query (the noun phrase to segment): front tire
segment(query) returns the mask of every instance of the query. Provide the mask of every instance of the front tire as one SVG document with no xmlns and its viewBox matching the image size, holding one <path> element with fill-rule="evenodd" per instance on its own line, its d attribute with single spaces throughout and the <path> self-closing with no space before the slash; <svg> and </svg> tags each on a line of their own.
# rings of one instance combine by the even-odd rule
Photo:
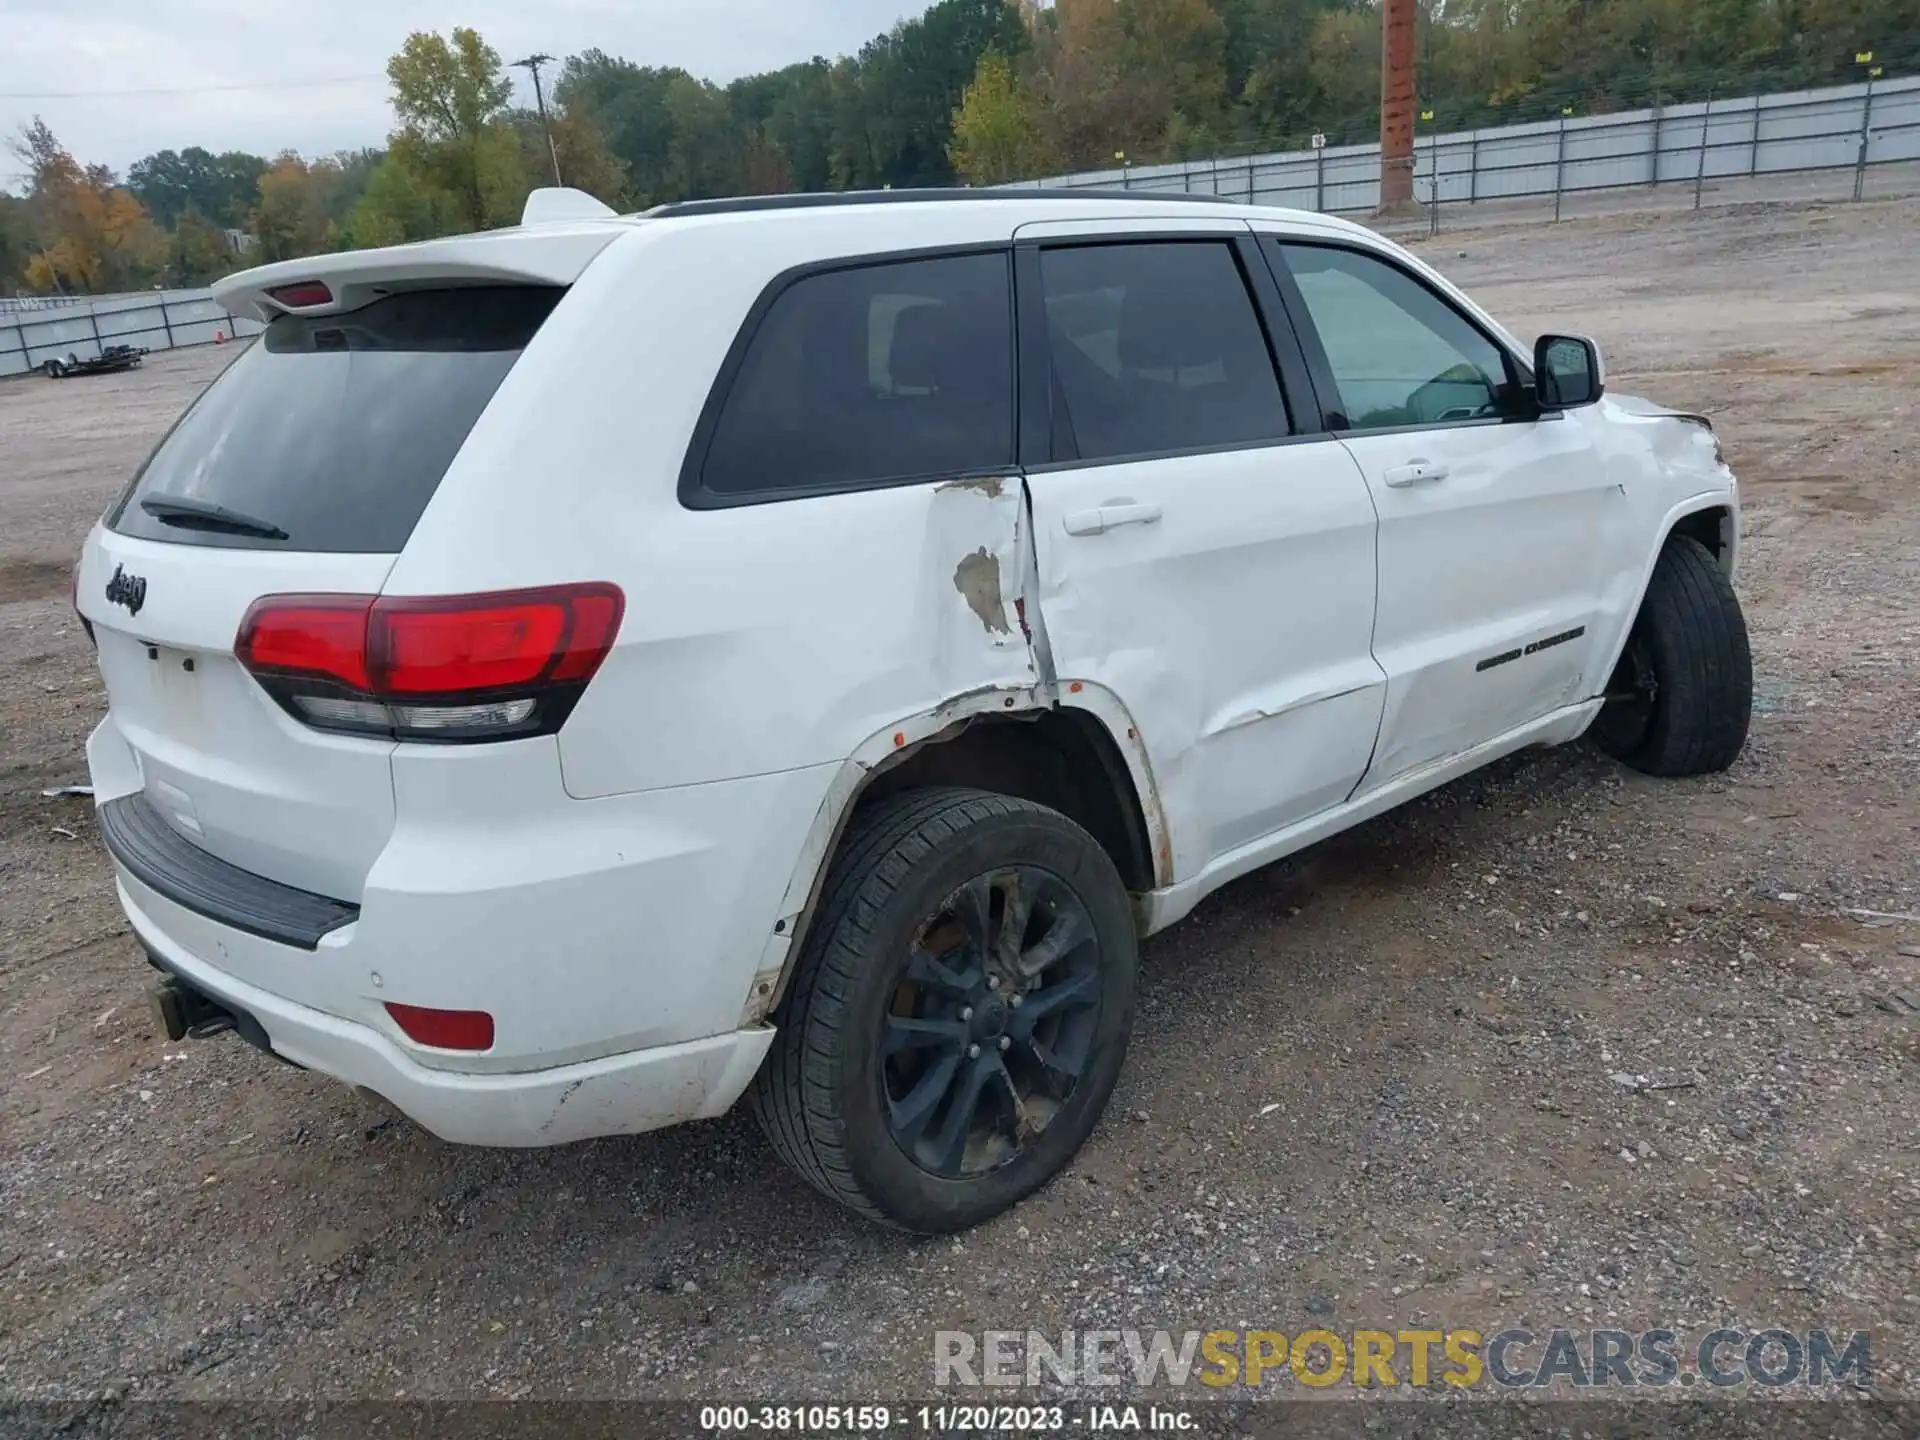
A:
<svg viewBox="0 0 1920 1440">
<path fill-rule="evenodd" d="M 1097 1123 L 1117 1080 L 1133 1019 L 1137 945 L 1128 896 L 1110 858 L 1092 837 L 1057 811 L 981 790 L 914 790 L 878 802 L 855 817 L 831 868 L 750 1102 L 777 1153 L 822 1192 L 878 1221 L 922 1234 L 963 1230 L 1005 1210 L 1063 1169 Z"/>
<path fill-rule="evenodd" d="M 1670 536 L 1659 558 L 1625 651 L 1608 687 L 1609 700 L 1594 724 L 1592 736 L 1602 749 L 1633 768 L 1657 776 L 1688 776 L 1725 771 L 1740 754 L 1749 729 L 1753 686 L 1749 638 L 1739 601 L 1725 572 L 1706 548 L 1689 536 Z"/>
</svg>

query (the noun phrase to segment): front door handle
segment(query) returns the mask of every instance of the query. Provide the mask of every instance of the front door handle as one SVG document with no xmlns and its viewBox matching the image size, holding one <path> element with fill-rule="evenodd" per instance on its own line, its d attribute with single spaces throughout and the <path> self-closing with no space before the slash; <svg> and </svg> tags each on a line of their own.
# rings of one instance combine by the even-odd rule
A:
<svg viewBox="0 0 1920 1440">
<path fill-rule="evenodd" d="M 1406 464 L 1389 468 L 1384 471 L 1383 480 L 1391 488 L 1405 488 L 1420 484 L 1442 481 L 1448 477 L 1449 469 L 1445 464 L 1423 460 L 1415 460 Z"/>
<path fill-rule="evenodd" d="M 1150 524 L 1160 521 L 1163 512 L 1159 505 L 1138 503 L 1122 498 L 1096 508 L 1071 513 L 1064 517 L 1064 526 L 1068 534 L 1078 536 L 1098 535 L 1117 527 L 1130 524 Z"/>
</svg>

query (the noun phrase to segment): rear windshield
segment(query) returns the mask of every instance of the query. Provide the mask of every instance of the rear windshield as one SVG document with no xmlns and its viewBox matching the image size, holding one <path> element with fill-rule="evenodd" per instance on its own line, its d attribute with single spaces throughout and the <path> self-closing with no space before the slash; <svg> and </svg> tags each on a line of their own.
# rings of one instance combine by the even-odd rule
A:
<svg viewBox="0 0 1920 1440">
<path fill-rule="evenodd" d="M 501 382 L 564 291 L 554 287 L 488 287 L 409 292 L 386 297 L 351 313 L 316 317 L 282 316 L 190 408 L 148 461 L 109 523 L 120 534 L 175 543 L 324 552 L 394 553 L 402 549 L 440 480 Z"/>
</svg>

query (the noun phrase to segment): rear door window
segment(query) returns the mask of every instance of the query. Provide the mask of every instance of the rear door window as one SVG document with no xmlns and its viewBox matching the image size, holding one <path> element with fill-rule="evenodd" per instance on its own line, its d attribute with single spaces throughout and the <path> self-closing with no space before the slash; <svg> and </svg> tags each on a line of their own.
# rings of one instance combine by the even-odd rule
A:
<svg viewBox="0 0 1920 1440">
<path fill-rule="evenodd" d="M 807 275 L 781 290 L 756 327 L 719 408 L 697 478 L 710 503 L 732 503 L 1008 469 L 1014 462 L 1013 334 L 1008 256 L 997 251 L 874 264 Z"/>
<path fill-rule="evenodd" d="M 1262 443 L 1289 434 L 1287 409 L 1261 323 L 1230 242 L 1209 240 L 1051 248 L 1042 252 L 1041 269 L 1056 400 L 1079 460 L 1093 460 Z"/>
<path fill-rule="evenodd" d="M 553 287 L 483 287 L 394 294 L 350 313 L 309 317 L 282 315 L 194 404 L 150 458 L 109 524 L 118 533 L 164 542 L 322 552 L 395 553 L 402 549 L 447 469 L 498 387 L 564 291 Z"/>
</svg>

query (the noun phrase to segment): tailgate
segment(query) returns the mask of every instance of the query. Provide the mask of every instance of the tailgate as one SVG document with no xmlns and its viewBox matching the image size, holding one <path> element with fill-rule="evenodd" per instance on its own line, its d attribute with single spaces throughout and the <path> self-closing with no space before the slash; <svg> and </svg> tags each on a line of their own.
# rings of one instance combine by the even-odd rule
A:
<svg viewBox="0 0 1920 1440">
<path fill-rule="evenodd" d="M 94 627 L 112 720 L 132 751 L 148 803 L 168 826 L 221 861 L 283 885 L 354 904 L 395 823 L 391 737 L 315 729 L 278 704 L 235 657 L 236 638 L 250 606 L 267 595 L 375 597 L 481 413 L 564 291 L 549 285 L 469 285 L 383 294 L 350 311 L 279 315 L 183 416 L 87 542 L 78 579 L 77 604 Z"/>
<path fill-rule="evenodd" d="M 391 741 L 329 734 L 304 726 L 283 710 L 241 667 L 234 655 L 234 640 L 248 607 L 264 593 L 298 591 L 377 593 L 394 561 L 391 555 L 294 554 L 171 544 L 133 539 L 99 528 L 86 546 L 79 576 L 79 607 L 93 625 L 112 718 L 136 759 L 148 801 L 173 828 L 221 860 L 286 885 L 354 903 L 394 824 Z"/>
</svg>

